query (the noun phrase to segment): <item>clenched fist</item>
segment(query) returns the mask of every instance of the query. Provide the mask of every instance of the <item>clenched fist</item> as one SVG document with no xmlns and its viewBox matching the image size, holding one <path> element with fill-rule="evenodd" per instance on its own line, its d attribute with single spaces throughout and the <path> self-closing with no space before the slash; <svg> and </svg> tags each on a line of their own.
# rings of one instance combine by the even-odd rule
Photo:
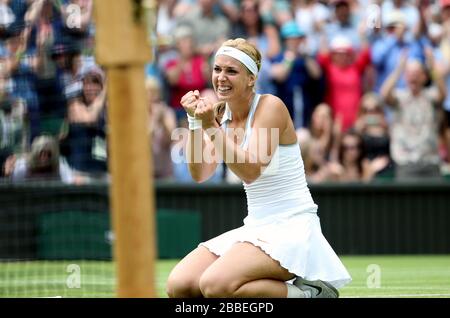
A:
<svg viewBox="0 0 450 318">
<path fill-rule="evenodd" d="M 201 120 L 202 122 L 202 129 L 206 129 L 217 126 L 216 125 L 215 116 L 213 104 L 211 101 L 206 98 L 204 98 L 200 97 L 194 114 L 196 118 Z"/>
<path fill-rule="evenodd" d="M 194 117 L 197 119 L 202 121 L 202 128 L 207 129 L 216 126 L 215 116 L 213 103 L 208 99 L 200 96 L 198 89 L 194 91 L 190 91 L 183 96 L 181 100 L 181 104 L 189 116 Z"/>
<path fill-rule="evenodd" d="M 189 115 L 193 117 L 194 117 L 195 112 L 199 101 L 200 101 L 200 94 L 198 90 L 194 90 L 196 91 L 190 91 L 187 93 L 182 97 L 180 102 L 182 106 L 187 113 Z"/>
</svg>

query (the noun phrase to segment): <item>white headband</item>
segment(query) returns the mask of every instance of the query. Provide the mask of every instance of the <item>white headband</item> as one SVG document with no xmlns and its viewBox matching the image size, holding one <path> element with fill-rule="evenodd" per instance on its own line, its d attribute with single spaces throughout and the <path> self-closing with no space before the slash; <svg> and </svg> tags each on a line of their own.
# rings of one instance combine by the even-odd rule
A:
<svg viewBox="0 0 450 318">
<path fill-rule="evenodd" d="M 233 47 L 225 46 L 221 46 L 223 47 L 220 47 L 216 54 L 216 58 L 219 55 L 226 55 L 231 57 L 241 62 L 250 72 L 256 76 L 257 76 L 258 72 L 258 69 L 256 64 L 254 60 L 248 55 L 240 50 Z"/>
</svg>

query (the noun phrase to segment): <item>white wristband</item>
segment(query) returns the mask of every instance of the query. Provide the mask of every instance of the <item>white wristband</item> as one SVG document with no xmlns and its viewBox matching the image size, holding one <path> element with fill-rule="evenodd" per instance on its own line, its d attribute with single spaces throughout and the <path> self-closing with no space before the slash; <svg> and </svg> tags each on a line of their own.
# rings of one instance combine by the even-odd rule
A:
<svg viewBox="0 0 450 318">
<path fill-rule="evenodd" d="M 198 119 L 197 120 L 194 116 L 190 116 L 188 113 L 187 115 L 189 127 L 189 130 L 194 130 L 202 128 L 202 121 Z"/>
</svg>

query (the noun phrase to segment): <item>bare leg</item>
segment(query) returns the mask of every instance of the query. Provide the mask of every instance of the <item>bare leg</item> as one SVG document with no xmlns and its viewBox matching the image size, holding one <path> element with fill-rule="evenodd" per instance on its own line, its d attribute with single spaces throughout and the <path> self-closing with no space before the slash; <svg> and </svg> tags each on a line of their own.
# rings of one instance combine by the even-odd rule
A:
<svg viewBox="0 0 450 318">
<path fill-rule="evenodd" d="M 259 248 L 250 243 L 236 243 L 231 249 L 206 269 L 200 279 L 200 288 L 204 297 L 287 297 L 287 290 L 285 281 L 292 279 L 294 275 L 281 266 L 278 261 L 274 260 Z"/>
<path fill-rule="evenodd" d="M 170 298 L 199 297 L 203 297 L 199 287 L 199 281 L 202 274 L 211 264 L 217 260 L 218 256 L 210 252 L 207 248 L 200 246 L 191 252 L 178 263 L 170 273 L 167 283 L 167 293 Z"/>
<path fill-rule="evenodd" d="M 267 297 L 272 298 L 286 298 L 287 294 L 287 290 L 286 283 L 280 280 L 266 279 L 261 279 L 257 280 L 254 280 L 243 284 L 239 289 L 235 291 L 232 297 L 247 298 L 263 298 Z"/>
</svg>

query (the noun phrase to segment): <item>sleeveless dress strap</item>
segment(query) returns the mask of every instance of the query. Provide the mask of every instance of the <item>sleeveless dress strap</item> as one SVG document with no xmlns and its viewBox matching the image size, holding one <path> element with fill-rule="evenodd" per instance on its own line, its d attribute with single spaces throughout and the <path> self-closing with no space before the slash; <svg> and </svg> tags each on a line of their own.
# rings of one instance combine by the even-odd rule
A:
<svg viewBox="0 0 450 318">
<path fill-rule="evenodd" d="M 246 124 L 244 137 L 241 146 L 245 150 L 248 146 L 248 142 L 249 142 L 252 130 L 252 126 L 255 112 L 256 112 L 257 105 L 258 106 L 261 95 L 260 94 L 256 94 L 254 98 L 251 106 L 250 109 Z"/>
<path fill-rule="evenodd" d="M 251 104 L 245 127 L 245 132 L 243 140 L 240 146 L 245 150 L 248 145 L 248 141 L 251 134 L 252 127 L 254 115 L 256 111 L 257 106 L 258 106 L 261 95 L 259 94 L 255 94 Z M 232 114 L 230 109 L 229 108 L 228 104 L 226 104 L 225 109 L 225 111 L 223 117 L 221 121 L 221 126 L 224 131 L 226 131 L 227 130 L 229 121 L 232 120 Z"/>
</svg>

